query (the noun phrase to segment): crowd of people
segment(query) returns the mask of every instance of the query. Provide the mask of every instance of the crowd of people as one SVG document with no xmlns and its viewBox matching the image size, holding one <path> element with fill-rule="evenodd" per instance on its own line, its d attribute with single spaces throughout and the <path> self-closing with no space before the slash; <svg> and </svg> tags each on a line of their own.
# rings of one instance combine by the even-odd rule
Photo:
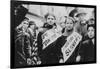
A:
<svg viewBox="0 0 100 69">
<path fill-rule="evenodd" d="M 81 18 L 78 16 L 79 19 L 77 21 L 74 17 L 66 16 L 61 17 L 64 18 L 63 20 L 59 22 L 59 24 L 56 23 L 56 16 L 53 14 L 47 13 L 44 17 L 46 21 L 42 27 L 37 27 L 35 22 L 33 21 L 31 21 L 27 18 L 26 18 L 17 26 L 15 30 L 18 33 L 15 36 L 15 62 L 16 66 L 28 66 L 33 65 L 31 66 L 38 65 L 47 65 L 51 64 L 66 63 L 75 63 L 82 62 L 95 61 L 95 19 L 93 18 L 88 19 L 90 20 L 85 20 Z"/>
</svg>

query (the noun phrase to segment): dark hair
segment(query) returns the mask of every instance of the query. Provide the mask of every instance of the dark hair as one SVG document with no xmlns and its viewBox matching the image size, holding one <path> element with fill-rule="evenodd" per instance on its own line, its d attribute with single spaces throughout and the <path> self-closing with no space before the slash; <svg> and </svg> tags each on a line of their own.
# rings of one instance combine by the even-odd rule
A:
<svg viewBox="0 0 100 69">
<path fill-rule="evenodd" d="M 93 24 L 89 25 L 87 25 L 87 31 L 89 27 L 93 27 L 95 30 L 95 25 Z"/>
<path fill-rule="evenodd" d="M 50 15 L 54 17 L 55 20 L 56 18 L 54 14 L 47 13 L 44 17 L 46 20 L 49 15 Z"/>
<path fill-rule="evenodd" d="M 95 21 L 95 19 L 93 18 L 91 18 L 90 21 L 93 20 L 91 21 Z"/>
<path fill-rule="evenodd" d="M 36 26 L 35 22 L 34 21 L 30 21 L 29 24 L 28 28 L 29 27 L 32 25 L 35 25 Z"/>
<path fill-rule="evenodd" d="M 87 25 L 89 22 L 89 20 L 87 20 L 86 23 Z"/>
<path fill-rule="evenodd" d="M 93 18 L 90 19 L 85 22 L 88 24 L 89 24 L 89 21 L 92 21 L 90 20 L 95 21 L 95 19 Z"/>
</svg>

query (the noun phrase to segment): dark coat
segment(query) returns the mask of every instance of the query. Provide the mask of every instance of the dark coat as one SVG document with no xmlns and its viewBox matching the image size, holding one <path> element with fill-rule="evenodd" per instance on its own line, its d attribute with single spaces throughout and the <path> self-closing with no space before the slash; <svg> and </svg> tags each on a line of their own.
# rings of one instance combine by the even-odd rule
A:
<svg viewBox="0 0 100 69">
<path fill-rule="evenodd" d="M 66 41 L 67 36 L 63 36 L 63 35 L 59 38 L 58 38 L 57 42 L 56 46 L 57 45 L 59 49 L 58 48 L 59 52 L 58 50 L 59 54 L 58 56 L 59 60 L 62 58 L 63 58 L 63 53 L 62 55 L 61 48 L 63 47 L 67 40 Z M 77 46 L 72 54 L 65 63 L 75 63 L 76 61 L 76 56 L 77 56 L 80 44 L 79 42 L 78 46 Z"/>
<path fill-rule="evenodd" d="M 15 59 L 15 66 L 17 67 L 24 66 L 28 65 L 26 63 L 26 59 L 29 58 L 30 58 L 29 50 L 30 42 L 28 38 L 28 36 L 23 33 L 22 33 L 20 34 L 19 34 L 15 41 L 15 57 L 16 61 Z"/>
<path fill-rule="evenodd" d="M 38 47 L 38 53 L 40 58 L 42 62 L 42 64 L 55 64 L 59 62 L 57 55 L 58 53 L 58 49 L 56 45 L 55 47 L 56 41 L 52 43 L 46 48 L 44 50 L 42 49 L 43 45 L 42 44 L 42 40 L 41 35 L 44 34 L 40 32 L 38 35 L 37 41 Z"/>
<path fill-rule="evenodd" d="M 56 41 L 52 43 L 47 47 L 43 50 L 42 47 L 43 49 L 42 41 L 42 37 L 41 37 L 44 32 L 39 32 L 37 39 L 38 53 L 39 56 L 42 62 L 42 64 L 47 64 L 45 65 L 50 64 L 54 64 L 58 63 L 57 52 L 57 47 L 55 46 L 56 42 Z M 46 22 L 43 27 L 44 28 L 46 28 L 48 30 L 53 28 L 54 27 L 50 25 L 49 26 Z M 54 25 L 55 27 L 55 24 Z"/>
<path fill-rule="evenodd" d="M 91 39 L 90 39 L 83 41 L 81 47 L 80 45 L 79 54 L 81 57 L 81 62 L 96 61 L 95 60 L 95 47 Z"/>
</svg>

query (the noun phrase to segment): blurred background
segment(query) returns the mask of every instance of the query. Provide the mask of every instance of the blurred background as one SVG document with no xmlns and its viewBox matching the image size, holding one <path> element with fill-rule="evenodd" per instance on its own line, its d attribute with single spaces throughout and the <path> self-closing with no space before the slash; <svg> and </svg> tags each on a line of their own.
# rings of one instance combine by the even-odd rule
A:
<svg viewBox="0 0 100 69">
<path fill-rule="evenodd" d="M 65 6 L 56 6 L 44 5 L 40 5 L 26 4 L 18 4 L 15 8 L 14 13 L 16 16 L 20 16 L 20 14 L 17 13 L 21 13 L 21 16 L 22 16 L 23 13 L 23 18 L 22 17 L 16 17 L 18 18 L 22 18 L 22 19 L 25 17 L 29 18 L 30 21 L 35 21 L 36 25 L 39 27 L 43 26 L 44 21 L 45 23 L 44 15 L 48 13 L 51 13 L 55 15 L 56 17 L 56 23 L 59 23 L 61 19 L 61 17 L 65 16 L 69 17 L 68 16 L 74 17 L 76 19 L 78 18 L 76 16 L 83 14 L 85 14 L 85 15 L 80 17 L 83 19 L 88 20 L 92 18 L 94 19 L 94 8 L 89 8 L 75 7 L 71 7 L 67 6 L 69 7 Z M 19 9 L 23 9 L 22 12 L 17 12 L 19 11 L 21 10 Z"/>
</svg>

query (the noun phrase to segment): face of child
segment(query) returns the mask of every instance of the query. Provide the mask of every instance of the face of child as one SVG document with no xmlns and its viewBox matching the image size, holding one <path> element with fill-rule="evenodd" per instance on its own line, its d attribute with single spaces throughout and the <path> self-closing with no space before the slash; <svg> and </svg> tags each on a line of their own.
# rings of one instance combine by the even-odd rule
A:
<svg viewBox="0 0 100 69">
<path fill-rule="evenodd" d="M 35 25 L 31 25 L 30 27 L 33 31 L 35 29 Z"/>
<path fill-rule="evenodd" d="M 89 38 L 93 38 L 94 36 L 94 28 L 93 27 L 89 27 L 88 30 L 88 36 Z"/>
<path fill-rule="evenodd" d="M 63 22 L 61 22 L 60 25 L 62 28 L 65 28 L 66 24 Z"/>
<path fill-rule="evenodd" d="M 70 19 L 67 19 L 66 24 L 67 31 L 68 30 L 72 30 L 74 26 L 73 23 L 74 22 Z"/>
<path fill-rule="evenodd" d="M 47 18 L 47 22 L 49 25 L 53 25 L 55 22 L 55 18 L 51 15 L 50 14 Z"/>
</svg>

